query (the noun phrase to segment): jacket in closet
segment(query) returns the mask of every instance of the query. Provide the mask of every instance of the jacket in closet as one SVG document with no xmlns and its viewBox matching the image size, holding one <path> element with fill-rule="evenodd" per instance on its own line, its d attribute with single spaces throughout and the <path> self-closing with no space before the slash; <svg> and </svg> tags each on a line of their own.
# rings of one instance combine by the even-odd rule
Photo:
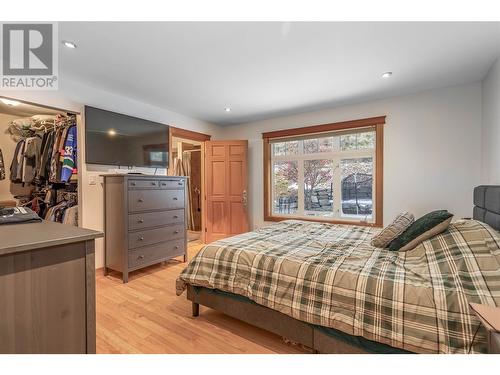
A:
<svg viewBox="0 0 500 375">
<path fill-rule="evenodd" d="M 40 164 L 37 172 L 38 178 L 40 182 L 44 182 L 49 179 L 52 151 L 54 144 L 55 134 L 54 130 L 45 134 L 45 144 L 42 139 L 41 155 L 40 160 Z"/>
<path fill-rule="evenodd" d="M 5 167 L 3 157 L 2 151 L 0 148 L 0 180 L 4 180 L 5 178 Z"/>
<path fill-rule="evenodd" d="M 57 129 L 55 133 L 54 143 L 53 145 L 50 162 L 50 166 L 49 181 L 52 182 L 57 182 L 58 178 L 58 168 L 60 152 L 62 146 L 61 139 L 65 139 L 63 137 L 63 133 L 65 129 Z"/>
<path fill-rule="evenodd" d="M 23 164 L 22 181 L 24 183 L 29 183 L 33 182 L 36 174 L 37 168 L 40 162 L 40 147 L 43 140 L 38 136 L 30 137 L 25 139 L 25 144 Z"/>
<path fill-rule="evenodd" d="M 76 126 L 71 126 L 68 131 L 64 146 L 64 154 L 61 173 L 61 181 L 65 182 L 69 181 L 76 167 L 76 162 L 77 158 L 76 154 L 77 150 L 77 131 Z"/>
<path fill-rule="evenodd" d="M 10 168 L 10 178 L 12 182 L 16 182 L 18 183 L 22 182 L 23 168 L 23 163 L 24 159 L 23 154 L 24 154 L 25 142 L 24 140 L 20 140 L 17 144 L 14 153 L 13 159 Z"/>
</svg>

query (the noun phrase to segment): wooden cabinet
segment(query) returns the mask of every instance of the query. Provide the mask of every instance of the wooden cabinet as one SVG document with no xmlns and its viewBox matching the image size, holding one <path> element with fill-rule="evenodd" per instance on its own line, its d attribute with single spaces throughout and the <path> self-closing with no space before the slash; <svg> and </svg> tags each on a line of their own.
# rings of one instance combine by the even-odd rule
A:
<svg viewBox="0 0 500 375">
<path fill-rule="evenodd" d="M 62 354 L 69 353 L 95 353 L 96 348 L 95 315 L 95 275 L 94 238 L 102 236 L 102 233 L 51 222 L 11 225 L 0 227 L 0 236 L 2 240 L 0 246 L 0 353 L 34 353 Z"/>
<path fill-rule="evenodd" d="M 128 276 L 129 272 L 182 255 L 186 261 L 187 238 L 185 218 L 186 177 L 135 175 L 104 175 L 105 227 L 105 268 L 122 272 L 123 283 L 128 282 Z"/>
</svg>

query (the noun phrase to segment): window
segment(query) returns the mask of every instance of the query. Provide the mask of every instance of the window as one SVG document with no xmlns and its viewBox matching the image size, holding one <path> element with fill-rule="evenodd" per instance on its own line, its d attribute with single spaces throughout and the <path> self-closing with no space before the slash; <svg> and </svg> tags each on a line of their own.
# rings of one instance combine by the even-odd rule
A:
<svg viewBox="0 0 500 375">
<path fill-rule="evenodd" d="M 277 221 L 292 218 L 308 219 L 316 221 L 360 223 L 368 225 L 382 226 L 382 154 L 383 126 L 385 117 L 354 121 L 273 132 L 263 134 L 264 142 L 265 190 L 265 220 Z"/>
</svg>

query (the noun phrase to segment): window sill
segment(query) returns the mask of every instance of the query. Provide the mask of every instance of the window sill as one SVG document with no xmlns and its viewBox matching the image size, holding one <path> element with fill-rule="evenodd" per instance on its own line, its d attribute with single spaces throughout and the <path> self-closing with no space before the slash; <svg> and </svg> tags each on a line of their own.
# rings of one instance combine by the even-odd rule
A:
<svg viewBox="0 0 500 375">
<path fill-rule="evenodd" d="M 382 223 L 370 222 L 354 221 L 350 220 L 328 219 L 317 217 L 311 217 L 291 216 L 268 215 L 264 215 L 264 221 L 274 222 L 278 222 L 286 220 L 299 220 L 315 222 L 333 224 L 353 225 L 358 226 L 376 227 L 380 228 L 383 227 Z"/>
</svg>

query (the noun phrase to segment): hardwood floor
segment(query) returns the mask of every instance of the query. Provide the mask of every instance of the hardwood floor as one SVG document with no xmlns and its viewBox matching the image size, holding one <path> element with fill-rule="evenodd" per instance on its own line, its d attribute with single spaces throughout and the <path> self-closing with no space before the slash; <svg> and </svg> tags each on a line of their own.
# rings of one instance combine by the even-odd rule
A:
<svg viewBox="0 0 500 375">
<path fill-rule="evenodd" d="M 129 284 L 123 284 L 118 274 L 111 274 L 105 277 L 100 272 L 96 278 L 97 324 L 97 353 L 262 353 L 302 353 L 307 352 L 302 347 L 285 343 L 281 337 L 242 322 L 200 305 L 200 316 L 196 318 L 191 317 L 191 305 L 184 294 L 178 298 L 175 294 L 175 280 L 186 264 L 173 260 L 163 265 L 153 266 L 130 274 Z M 193 257 L 202 245 L 192 244 L 188 247 L 189 260 Z"/>
</svg>

